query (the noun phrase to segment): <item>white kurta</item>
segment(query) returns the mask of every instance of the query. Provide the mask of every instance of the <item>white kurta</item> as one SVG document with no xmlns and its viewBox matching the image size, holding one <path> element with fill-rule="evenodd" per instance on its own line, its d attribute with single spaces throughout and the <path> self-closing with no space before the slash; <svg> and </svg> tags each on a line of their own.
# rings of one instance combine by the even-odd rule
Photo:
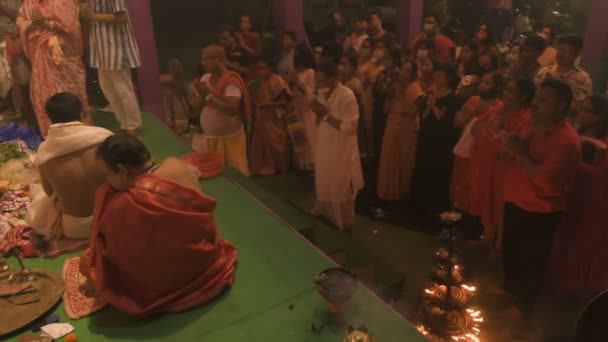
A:
<svg viewBox="0 0 608 342">
<path fill-rule="evenodd" d="M 326 98 L 327 92 L 321 92 L 316 100 L 326 105 L 330 116 L 342 122 L 339 130 L 324 121 L 320 123 L 317 133 L 317 149 L 315 159 L 315 165 L 317 204 L 314 212 L 325 216 L 336 224 L 341 229 L 352 225 L 354 218 L 354 201 L 357 194 L 363 187 L 363 177 L 360 160 L 357 135 L 359 110 L 356 98 L 352 91 L 340 83 L 330 96 Z"/>
</svg>

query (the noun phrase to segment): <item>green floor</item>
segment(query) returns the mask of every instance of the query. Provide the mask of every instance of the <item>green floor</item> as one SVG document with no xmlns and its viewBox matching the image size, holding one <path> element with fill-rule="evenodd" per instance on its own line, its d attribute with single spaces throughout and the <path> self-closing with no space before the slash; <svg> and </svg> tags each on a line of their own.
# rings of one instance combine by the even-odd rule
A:
<svg viewBox="0 0 608 342">
<path fill-rule="evenodd" d="M 240 179 L 232 172 L 228 171 L 225 176 L 202 182 L 204 191 L 219 200 L 216 218 L 222 236 L 233 242 L 239 251 L 239 263 L 234 287 L 224 296 L 208 306 L 182 314 L 170 315 L 150 320 L 130 318 L 110 308 L 90 318 L 72 322 L 81 341 L 223 341 L 340 341 L 344 334 L 344 326 L 327 326 L 318 333 L 313 332 L 312 325 L 322 326 L 326 305 L 315 291 L 312 280 L 317 273 L 325 268 L 332 266 L 332 262 L 242 188 L 234 183 L 231 177 L 237 178 L 240 183 L 252 188 L 257 187 L 250 180 Z M 415 328 L 377 298 L 371 291 L 361 287 L 347 309 L 346 322 L 355 325 L 365 324 L 380 341 L 424 341 Z M 156 160 L 187 153 L 189 148 L 152 118 L 146 117 L 141 138 L 150 148 Z M 27 260 L 27 266 L 33 268 L 40 267 L 60 272 L 62 260 L 38 260 Z M 111 115 L 100 114 L 96 116 L 97 123 L 108 127 L 115 127 Z M 296 208 L 283 208 L 289 219 L 298 216 Z M 66 323 L 63 310 L 59 305 L 57 312 Z"/>
</svg>

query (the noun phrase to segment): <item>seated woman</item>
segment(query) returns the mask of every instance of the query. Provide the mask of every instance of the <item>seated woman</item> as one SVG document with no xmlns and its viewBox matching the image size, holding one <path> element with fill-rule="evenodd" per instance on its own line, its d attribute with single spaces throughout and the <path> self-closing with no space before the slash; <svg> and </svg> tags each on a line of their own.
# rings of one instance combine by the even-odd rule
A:
<svg viewBox="0 0 608 342">
<path fill-rule="evenodd" d="M 104 176 L 97 167 L 95 160 L 96 147 L 113 133 L 103 128 L 88 126 L 81 122 L 83 118 L 83 106 L 78 96 L 67 93 L 61 93 L 49 98 L 45 108 L 51 122 L 46 141 L 41 144 L 35 162 L 39 171 L 43 191 L 31 191 L 32 202 L 28 208 L 26 222 L 49 241 L 64 237 L 77 240 L 86 240 L 90 236 L 95 190 L 104 181 Z"/>
<path fill-rule="evenodd" d="M 116 135 L 105 140 L 97 150 L 98 166 L 106 175 L 107 183 L 100 186 L 97 191 L 90 249 L 81 258 L 80 271 L 88 280 L 88 287 L 93 287 L 99 298 L 127 314 L 139 316 L 145 316 L 160 312 L 180 312 L 208 303 L 222 293 L 226 287 L 233 283 L 237 253 L 236 249 L 228 242 L 219 237 L 213 214 L 217 202 L 201 192 L 199 182 L 193 171 L 184 163 L 172 157 L 159 164 L 154 162 L 145 146 L 135 138 L 127 135 Z"/>
</svg>

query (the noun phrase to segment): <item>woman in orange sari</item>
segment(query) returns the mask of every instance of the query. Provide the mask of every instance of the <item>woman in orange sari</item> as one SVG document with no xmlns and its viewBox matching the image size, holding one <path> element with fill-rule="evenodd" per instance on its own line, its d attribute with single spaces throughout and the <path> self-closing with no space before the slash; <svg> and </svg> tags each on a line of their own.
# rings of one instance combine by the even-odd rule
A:
<svg viewBox="0 0 608 342">
<path fill-rule="evenodd" d="M 380 199 L 391 202 L 402 200 L 409 195 L 415 162 L 417 140 L 418 118 L 423 102 L 424 92 L 417 81 L 418 72 L 416 63 L 407 61 L 400 68 L 399 82 L 393 86 L 392 93 L 385 105 L 388 113 L 389 113 L 383 140 L 378 177 L 378 184 L 377 195 Z"/>
<path fill-rule="evenodd" d="M 251 93 L 255 110 L 252 140 L 249 157 L 250 161 L 250 168 L 253 175 L 262 176 L 270 176 L 288 171 L 290 163 L 290 145 L 286 119 L 292 95 L 287 83 L 282 77 L 272 72 L 271 64 L 267 61 L 261 60 L 255 64 L 256 73 L 259 78 L 260 82 L 256 89 Z"/>
<path fill-rule="evenodd" d="M 25 0 L 23 4 L 17 19 L 17 24 L 23 44 L 24 52 L 31 62 L 32 67 L 31 88 L 31 98 L 42 136 L 46 137 L 50 122 L 45 109 L 45 105 L 49 98 L 56 94 L 64 92 L 76 94 L 84 105 L 83 122 L 91 124 L 85 85 L 85 71 L 83 61 L 83 44 L 79 19 L 79 6 L 77 1 L 71 0 Z"/>
</svg>

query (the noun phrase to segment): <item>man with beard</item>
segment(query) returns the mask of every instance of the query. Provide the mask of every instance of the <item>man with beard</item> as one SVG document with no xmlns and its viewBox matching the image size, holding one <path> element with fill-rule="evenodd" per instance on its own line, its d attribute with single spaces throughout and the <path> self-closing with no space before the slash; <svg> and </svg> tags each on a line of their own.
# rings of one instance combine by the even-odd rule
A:
<svg viewBox="0 0 608 342">
<path fill-rule="evenodd" d="M 460 140 L 454 150 L 455 157 L 450 194 L 451 200 L 455 208 L 473 216 L 479 215 L 479 204 L 474 202 L 476 198 L 475 194 L 480 184 L 478 177 L 478 170 L 473 166 L 476 162 L 475 157 L 476 143 L 476 139 L 472 128 L 476 122 L 488 120 L 503 110 L 504 106 L 499 97 L 503 81 L 501 76 L 495 72 L 487 72 L 482 75 L 479 87 L 479 96 L 472 96 L 463 106 L 456 116 L 455 123 L 457 128 L 462 128 L 463 132 Z"/>
</svg>

